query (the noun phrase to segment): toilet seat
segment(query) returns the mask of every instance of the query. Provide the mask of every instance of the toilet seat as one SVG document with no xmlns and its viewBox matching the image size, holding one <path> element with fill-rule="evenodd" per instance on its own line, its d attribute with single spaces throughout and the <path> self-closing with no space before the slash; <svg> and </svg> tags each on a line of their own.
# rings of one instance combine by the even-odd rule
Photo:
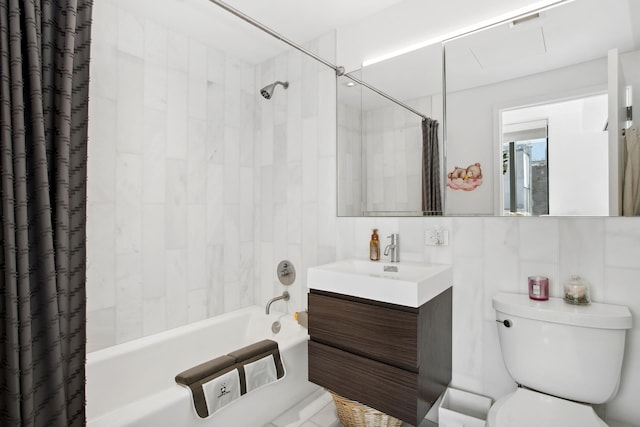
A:
<svg viewBox="0 0 640 427">
<path fill-rule="evenodd" d="M 518 388 L 515 392 L 503 397 L 494 403 L 488 412 L 487 426 L 493 427 L 607 427 L 606 423 L 599 418 L 591 406 L 566 400 L 523 388 Z"/>
</svg>

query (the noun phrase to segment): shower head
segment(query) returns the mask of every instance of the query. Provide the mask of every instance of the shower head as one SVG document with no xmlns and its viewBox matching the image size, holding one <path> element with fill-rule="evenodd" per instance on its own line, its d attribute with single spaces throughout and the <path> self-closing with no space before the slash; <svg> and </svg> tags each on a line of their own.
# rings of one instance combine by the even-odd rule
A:
<svg viewBox="0 0 640 427">
<path fill-rule="evenodd" d="M 266 86 L 260 90 L 261 95 L 266 99 L 270 99 L 276 86 L 276 85 L 280 84 L 285 88 L 283 89 L 287 89 L 290 83 L 286 82 L 277 81 L 273 83 Z"/>
</svg>

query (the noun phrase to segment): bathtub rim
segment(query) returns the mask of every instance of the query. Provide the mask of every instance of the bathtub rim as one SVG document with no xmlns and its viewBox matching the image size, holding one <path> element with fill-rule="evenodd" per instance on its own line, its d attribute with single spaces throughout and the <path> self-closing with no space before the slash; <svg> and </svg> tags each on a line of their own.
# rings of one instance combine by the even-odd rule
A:
<svg viewBox="0 0 640 427">
<path fill-rule="evenodd" d="M 118 344 L 93 351 L 86 354 L 86 366 L 92 365 L 116 357 L 121 356 L 130 352 L 139 350 L 154 344 L 189 333 L 201 330 L 221 322 L 248 314 L 259 313 L 264 314 L 263 308 L 257 305 L 253 305 L 232 311 L 162 331 Z M 273 311 L 268 315 L 268 319 L 277 320 L 286 318 L 292 322 L 297 323 L 293 318 L 293 314 L 290 314 L 277 311 Z M 280 349 L 284 349 L 304 339 L 308 340 L 308 330 L 305 338 L 287 340 L 283 342 L 278 341 Z M 303 327 L 298 324 L 301 329 Z"/>
</svg>

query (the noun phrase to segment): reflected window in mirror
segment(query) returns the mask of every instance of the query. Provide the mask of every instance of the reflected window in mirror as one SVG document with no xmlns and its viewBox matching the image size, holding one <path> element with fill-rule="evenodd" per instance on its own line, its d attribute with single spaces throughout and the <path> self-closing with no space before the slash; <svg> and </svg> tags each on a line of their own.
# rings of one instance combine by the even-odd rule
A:
<svg viewBox="0 0 640 427">
<path fill-rule="evenodd" d="M 507 159 L 507 172 L 501 167 L 505 215 L 533 216 L 546 215 L 607 215 L 609 199 L 608 174 L 608 136 L 605 128 L 608 114 L 607 93 L 511 109 L 501 112 L 502 132 L 502 157 Z"/>
<path fill-rule="evenodd" d="M 545 215 L 549 214 L 547 149 L 548 145 L 546 120 L 543 127 L 530 128 L 540 135 L 517 135 L 523 131 L 509 132 L 508 125 L 504 125 L 503 141 L 510 141 L 503 144 L 503 187 L 504 209 L 505 215 L 532 216 Z M 524 123 L 525 126 L 539 126 L 538 122 L 533 123 Z"/>
</svg>

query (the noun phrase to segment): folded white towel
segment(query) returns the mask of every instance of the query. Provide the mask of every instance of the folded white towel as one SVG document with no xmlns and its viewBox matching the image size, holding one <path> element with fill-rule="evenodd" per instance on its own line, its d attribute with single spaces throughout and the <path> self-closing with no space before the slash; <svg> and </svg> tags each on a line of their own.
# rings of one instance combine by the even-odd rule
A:
<svg viewBox="0 0 640 427">
<path fill-rule="evenodd" d="M 208 410 L 209 415 L 211 415 L 218 410 L 239 398 L 241 394 L 239 374 L 237 369 L 234 369 L 229 372 L 222 375 L 202 385 L 203 390 Z"/>
<path fill-rule="evenodd" d="M 271 354 L 254 362 L 244 365 L 246 381 L 246 391 L 249 392 L 269 383 L 274 382 L 278 379 L 274 356 Z"/>
</svg>

